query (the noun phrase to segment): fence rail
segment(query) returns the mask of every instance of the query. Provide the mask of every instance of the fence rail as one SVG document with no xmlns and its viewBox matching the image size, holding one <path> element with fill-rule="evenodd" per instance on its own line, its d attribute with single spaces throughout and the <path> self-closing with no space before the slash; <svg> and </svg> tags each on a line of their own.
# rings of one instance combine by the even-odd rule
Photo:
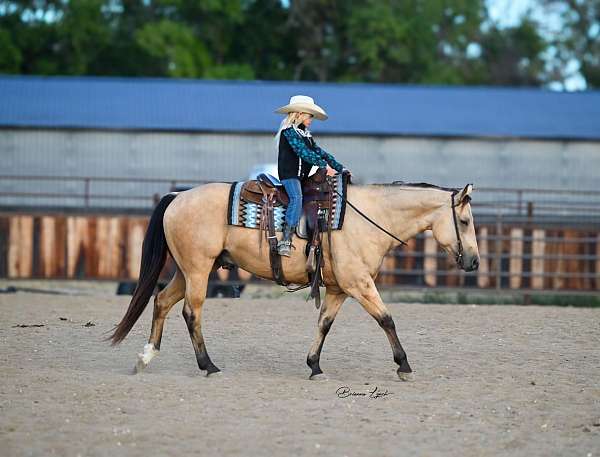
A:
<svg viewBox="0 0 600 457">
<path fill-rule="evenodd" d="M 457 270 L 445 253 L 441 252 L 430 234 L 421 235 L 386 256 L 378 281 L 383 286 L 400 285 L 411 288 L 470 288 L 483 290 L 540 291 L 571 291 L 579 293 L 597 293 L 600 288 L 600 191 L 491 188 L 479 188 L 472 203 L 482 264 L 477 272 L 465 273 Z M 0 176 L 0 260 L 0 277 L 21 278 L 81 278 L 135 280 L 139 266 L 141 242 L 149 213 L 158 195 L 174 189 L 188 187 L 209 182 L 192 179 L 106 178 L 58 176 Z M 247 281 L 249 276 L 241 272 L 233 278 L 222 272 L 220 281 Z M 141 210 L 142 217 L 134 217 L 127 209 L 133 207 Z M 108 209 L 103 216 L 89 210 Z M 48 187 L 44 183 L 59 183 L 58 187 Z"/>
<path fill-rule="evenodd" d="M 124 209 L 131 206 L 148 209 L 152 208 L 157 196 L 174 189 L 190 187 L 211 182 L 192 178 L 105 177 L 79 176 L 0 175 L 0 207 L 8 208 L 53 207 L 72 207 L 85 209 L 94 207 Z M 504 216 L 508 215 L 532 217 L 547 215 L 554 215 L 558 217 L 573 215 L 596 219 L 600 224 L 600 191 L 575 189 L 502 188 L 476 187 L 477 195 L 471 205 L 482 215 L 491 215 Z"/>
</svg>

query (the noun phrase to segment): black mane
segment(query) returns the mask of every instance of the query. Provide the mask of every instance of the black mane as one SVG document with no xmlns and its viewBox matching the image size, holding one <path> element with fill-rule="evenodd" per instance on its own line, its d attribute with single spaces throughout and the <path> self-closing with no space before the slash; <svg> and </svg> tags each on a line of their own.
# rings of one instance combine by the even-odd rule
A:
<svg viewBox="0 0 600 457">
<path fill-rule="evenodd" d="M 444 187 L 428 183 L 421 182 L 419 183 L 410 183 L 402 181 L 394 181 L 391 183 L 385 183 L 379 185 L 398 186 L 408 187 L 429 188 L 436 189 L 451 192 L 458 192 L 462 189 L 456 188 L 452 188 Z"/>
</svg>

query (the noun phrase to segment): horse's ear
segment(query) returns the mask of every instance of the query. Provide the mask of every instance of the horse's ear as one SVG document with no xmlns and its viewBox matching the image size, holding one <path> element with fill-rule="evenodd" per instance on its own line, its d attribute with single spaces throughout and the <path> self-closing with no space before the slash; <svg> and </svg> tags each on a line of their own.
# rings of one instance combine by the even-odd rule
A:
<svg viewBox="0 0 600 457">
<path fill-rule="evenodd" d="M 472 193 L 473 189 L 473 184 L 467 184 L 458 195 L 456 199 L 457 205 L 459 204 L 463 204 L 468 203 L 471 199 L 470 194 Z"/>
</svg>

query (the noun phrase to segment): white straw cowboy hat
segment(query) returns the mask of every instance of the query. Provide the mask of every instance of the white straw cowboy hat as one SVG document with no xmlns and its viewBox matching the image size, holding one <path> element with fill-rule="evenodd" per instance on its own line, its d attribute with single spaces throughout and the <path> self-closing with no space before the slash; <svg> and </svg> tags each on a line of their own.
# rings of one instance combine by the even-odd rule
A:
<svg viewBox="0 0 600 457">
<path fill-rule="evenodd" d="M 316 105 L 312 97 L 301 95 L 295 95 L 290 98 L 290 103 L 279 108 L 274 112 L 284 114 L 295 112 L 299 112 L 312 114 L 317 120 L 326 120 L 328 116 L 321 106 Z"/>
</svg>

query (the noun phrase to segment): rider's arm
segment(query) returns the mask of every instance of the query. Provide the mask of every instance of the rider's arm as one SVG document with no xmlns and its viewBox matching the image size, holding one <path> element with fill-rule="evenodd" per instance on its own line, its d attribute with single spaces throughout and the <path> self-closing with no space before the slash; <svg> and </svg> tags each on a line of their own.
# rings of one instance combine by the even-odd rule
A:
<svg viewBox="0 0 600 457">
<path fill-rule="evenodd" d="M 331 168 L 332 168 L 341 173 L 342 172 L 344 168 L 342 164 L 336 161 L 336 159 L 330 154 L 318 146 L 315 146 L 315 150 L 325 159 Z"/>
<path fill-rule="evenodd" d="M 328 163 L 326 159 L 318 153 L 307 146 L 304 141 L 297 132 L 296 133 L 292 127 L 283 131 L 282 132 L 294 152 L 303 160 L 312 165 L 315 165 L 321 168 L 327 167 Z"/>
</svg>

